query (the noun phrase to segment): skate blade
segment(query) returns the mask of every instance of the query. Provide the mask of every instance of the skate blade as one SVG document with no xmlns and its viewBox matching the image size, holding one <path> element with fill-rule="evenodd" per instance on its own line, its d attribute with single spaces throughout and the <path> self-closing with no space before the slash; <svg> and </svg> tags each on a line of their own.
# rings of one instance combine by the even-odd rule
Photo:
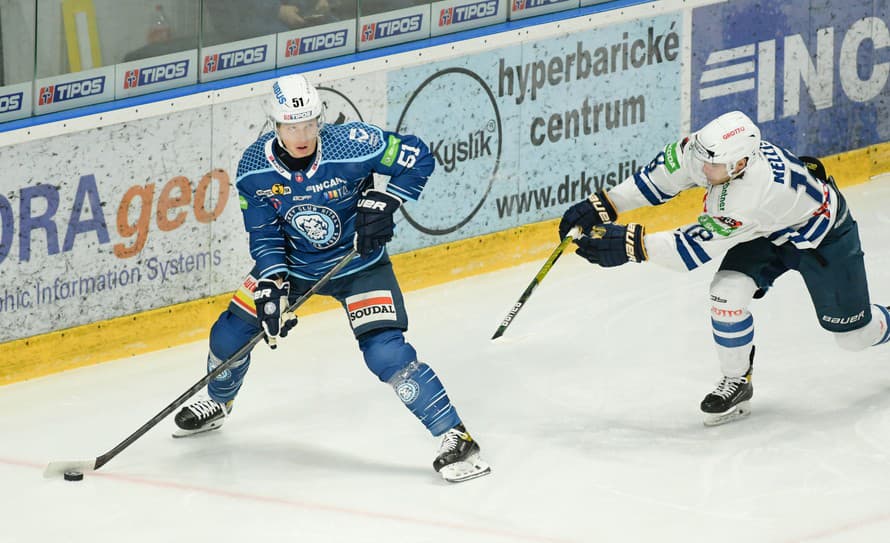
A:
<svg viewBox="0 0 890 543">
<path fill-rule="evenodd" d="M 482 460 L 478 455 L 474 455 L 463 461 L 458 462 L 442 467 L 439 472 L 443 479 L 449 482 L 455 483 L 467 481 L 473 479 L 487 475 L 491 473 L 491 469 L 490 465 Z"/>
<path fill-rule="evenodd" d="M 705 426 L 711 427 L 720 425 L 735 421 L 748 416 L 752 412 L 748 401 L 745 401 L 738 404 L 728 411 L 723 413 L 715 414 L 706 414 L 703 422 Z"/>
<path fill-rule="evenodd" d="M 206 427 L 199 429 L 193 430 L 189 430 L 178 428 L 170 435 L 174 438 L 182 438 L 189 437 L 212 431 L 217 429 L 222 426 L 222 422 L 214 422 Z"/>
</svg>

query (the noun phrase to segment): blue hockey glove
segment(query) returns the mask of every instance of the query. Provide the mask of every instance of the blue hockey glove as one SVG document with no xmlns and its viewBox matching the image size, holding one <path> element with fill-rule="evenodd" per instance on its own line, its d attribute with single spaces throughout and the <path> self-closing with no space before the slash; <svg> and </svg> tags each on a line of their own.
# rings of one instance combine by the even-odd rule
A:
<svg viewBox="0 0 890 543">
<path fill-rule="evenodd" d="M 560 240 L 564 239 L 573 226 L 580 226 L 583 234 L 589 234 L 592 227 L 596 225 L 612 222 L 617 218 L 617 213 L 615 208 L 604 191 L 598 191 L 588 198 L 573 205 L 566 210 L 559 224 L 559 230 Z"/>
<path fill-rule="evenodd" d="M 605 267 L 619 266 L 628 262 L 642 262 L 648 259 L 643 242 L 645 227 L 638 224 L 631 223 L 627 225 L 613 224 L 605 224 L 593 227 L 591 236 L 585 236 L 574 241 L 578 246 L 576 253 L 592 263 Z"/>
<path fill-rule="evenodd" d="M 272 349 L 277 348 L 277 338 L 286 337 L 289 331 L 296 326 L 298 321 L 296 315 L 286 311 L 288 306 L 289 283 L 284 280 L 273 278 L 259 279 L 254 294 L 254 299 L 258 322 L 264 332 L 264 339 Z"/>
<path fill-rule="evenodd" d="M 371 189 L 364 192 L 362 197 L 357 201 L 357 212 L 355 224 L 355 237 L 354 246 L 362 257 L 368 257 L 392 239 L 394 231 L 394 214 L 402 202 L 399 198 L 384 192 Z"/>
</svg>

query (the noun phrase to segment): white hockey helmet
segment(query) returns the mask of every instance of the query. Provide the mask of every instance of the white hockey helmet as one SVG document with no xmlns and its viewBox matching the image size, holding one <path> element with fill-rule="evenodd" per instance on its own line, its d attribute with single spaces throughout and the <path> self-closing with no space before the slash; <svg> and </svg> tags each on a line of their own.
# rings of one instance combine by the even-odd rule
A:
<svg viewBox="0 0 890 543">
<path fill-rule="evenodd" d="M 315 87 L 301 74 L 293 74 L 279 78 L 273 83 L 271 92 L 266 103 L 266 112 L 276 131 L 278 123 L 287 124 L 302 122 L 313 119 L 318 119 L 319 130 L 323 127 L 324 106 Z"/>
<path fill-rule="evenodd" d="M 703 163 L 724 164 L 732 178 L 738 177 L 747 169 L 747 165 L 737 172 L 732 173 L 738 161 L 748 157 L 750 163 L 758 153 L 761 141 L 760 130 L 747 115 L 739 111 L 731 111 L 720 116 L 708 123 L 693 135 L 687 145 L 684 155 L 689 161 L 689 171 L 696 183 L 706 187 L 708 182 L 702 170 Z"/>
</svg>

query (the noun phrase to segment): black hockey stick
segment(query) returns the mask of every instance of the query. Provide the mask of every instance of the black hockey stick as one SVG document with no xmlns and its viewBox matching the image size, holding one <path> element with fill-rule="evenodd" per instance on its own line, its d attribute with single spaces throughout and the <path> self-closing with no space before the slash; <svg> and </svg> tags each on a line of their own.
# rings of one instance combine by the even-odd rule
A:
<svg viewBox="0 0 890 543">
<path fill-rule="evenodd" d="M 548 258 L 542 267 L 503 320 L 491 339 L 493 340 L 501 337 L 520 311 L 533 292 L 542 281 L 552 267 L 562 254 L 566 248 L 580 233 L 580 228 L 575 226 L 566 236 Z"/>
<path fill-rule="evenodd" d="M 264 332 L 258 332 L 244 346 L 196 383 L 137 430 L 109 451 L 92 460 L 72 461 L 60 461 L 50 462 L 45 469 L 44 476 L 48 478 L 55 477 L 63 474 L 67 471 L 78 471 L 82 473 L 97 470 L 104 465 L 147 432 L 191 397 L 205 387 L 211 380 L 248 354 L 251 350 L 264 337 Z M 287 308 L 287 312 L 293 312 L 315 294 L 335 275 L 352 260 L 358 251 L 352 250 L 321 278 L 304 294 Z"/>
</svg>

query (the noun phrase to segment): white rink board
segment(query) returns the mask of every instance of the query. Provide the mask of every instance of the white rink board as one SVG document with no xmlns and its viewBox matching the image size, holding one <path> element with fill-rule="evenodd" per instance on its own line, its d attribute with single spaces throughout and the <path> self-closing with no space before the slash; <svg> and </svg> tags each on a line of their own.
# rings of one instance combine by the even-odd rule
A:
<svg viewBox="0 0 890 543">
<path fill-rule="evenodd" d="M 3 226 L 0 270 L 14 270 L 15 278 L 0 285 L 0 342 L 233 291 L 251 266 L 234 184 L 241 151 L 267 129 L 259 97 L 228 105 L 201 108 L 28 143 L 0 148 L 0 159 L 6 168 L 5 181 L 11 188 L 0 193 L 0 216 Z M 330 104 L 333 116 L 382 123 L 387 112 L 371 101 L 382 92 L 383 79 L 371 74 L 363 78 L 332 82 L 321 93 Z M 34 162 L 34 155 L 65 156 L 66 160 Z M 249 130 L 213 131 L 213 126 L 253 127 Z M 169 134 L 172 139 L 157 138 L 158 134 Z M 221 179 L 230 183 L 223 192 Z M 212 154 L 205 149 L 212 139 Z M 168 210 L 159 215 L 159 206 Z"/>
</svg>

